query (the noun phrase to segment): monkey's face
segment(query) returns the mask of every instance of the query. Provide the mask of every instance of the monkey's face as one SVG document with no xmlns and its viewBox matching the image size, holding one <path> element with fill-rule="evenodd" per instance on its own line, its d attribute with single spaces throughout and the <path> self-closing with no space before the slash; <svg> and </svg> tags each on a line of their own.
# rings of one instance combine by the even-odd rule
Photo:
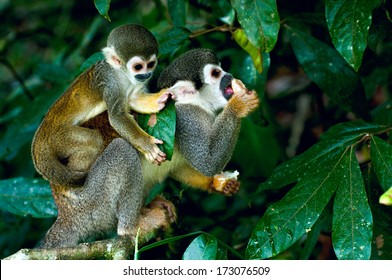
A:
<svg viewBox="0 0 392 280">
<path fill-rule="evenodd" d="M 211 64 L 207 64 L 203 70 L 203 75 L 204 79 L 202 79 L 205 88 L 209 88 L 208 93 L 208 98 L 213 100 L 215 104 L 214 107 L 219 108 L 223 108 L 234 93 L 231 84 L 233 77 L 230 73 L 225 72 L 220 66 Z M 207 98 L 207 96 L 204 97 Z"/>
<path fill-rule="evenodd" d="M 147 83 L 146 82 L 151 78 L 153 71 L 154 71 L 157 64 L 157 59 L 155 54 L 146 59 L 142 57 L 136 56 L 132 57 L 126 64 L 126 70 L 128 74 L 127 76 L 134 85 Z"/>
</svg>

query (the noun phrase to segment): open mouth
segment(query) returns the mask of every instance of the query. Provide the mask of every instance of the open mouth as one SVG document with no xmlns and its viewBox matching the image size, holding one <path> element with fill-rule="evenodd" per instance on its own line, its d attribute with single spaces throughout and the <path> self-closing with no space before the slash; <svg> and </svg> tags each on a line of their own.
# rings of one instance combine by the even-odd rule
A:
<svg viewBox="0 0 392 280">
<path fill-rule="evenodd" d="M 232 96 L 234 93 L 233 89 L 231 85 L 231 83 L 227 86 L 225 87 L 227 88 L 224 88 L 223 94 L 226 100 L 229 100 Z"/>
</svg>

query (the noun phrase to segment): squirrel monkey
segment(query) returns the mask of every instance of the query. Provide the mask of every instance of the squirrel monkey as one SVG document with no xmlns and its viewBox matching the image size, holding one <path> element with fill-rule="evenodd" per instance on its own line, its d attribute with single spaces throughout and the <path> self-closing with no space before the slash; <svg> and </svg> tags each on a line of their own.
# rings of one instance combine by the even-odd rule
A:
<svg viewBox="0 0 392 280">
<path fill-rule="evenodd" d="M 149 135 L 140 128 L 130 113 L 131 110 L 142 113 L 155 113 L 162 109 L 170 93 L 164 89 L 154 94 L 147 94 L 145 86 L 152 74 L 157 64 L 158 45 L 154 35 L 142 26 L 129 24 L 114 28 L 108 37 L 107 46 L 102 51 L 106 59 L 97 63 L 80 75 L 48 111 L 33 139 L 32 150 L 33 161 L 38 172 L 52 183 L 70 186 L 82 186 L 92 164 L 105 147 L 102 137 L 98 130 L 83 127 L 83 123 L 107 110 L 110 124 L 119 135 L 133 146 L 151 162 L 158 164 L 164 161 L 166 156 L 156 145 L 163 142 Z"/>
<path fill-rule="evenodd" d="M 171 161 L 164 162 L 158 167 L 140 156 L 135 148 L 127 141 L 121 138 L 110 125 L 108 116 L 105 112 L 89 120 L 83 125 L 96 129 L 105 142 L 110 143 L 94 163 L 89 172 L 83 188 L 71 188 L 51 183 L 51 185 L 59 213 L 57 220 L 42 241 L 40 248 L 47 248 L 73 246 L 92 237 L 103 237 L 109 233 L 116 233 L 121 237 L 134 237 L 136 227 L 140 227 L 142 232 L 148 232 L 148 227 L 161 223 L 162 219 L 157 217 L 154 224 L 154 213 L 146 214 L 142 208 L 146 195 L 153 185 L 170 177 L 196 188 L 207 191 L 216 191 L 229 195 L 238 191 L 239 183 L 236 179 L 219 175 L 213 176 L 221 173 L 231 156 L 239 134 L 241 119 L 256 109 L 259 102 L 255 91 L 248 91 L 240 81 L 233 78 L 231 74 L 225 72 L 219 65 L 219 61 L 214 52 L 207 49 L 196 49 L 187 52 L 174 60 L 162 73 L 158 80 L 158 88 L 171 88 L 177 115 L 176 120 L 175 149 Z M 170 220 L 175 220 L 175 208 L 170 202 L 160 199 L 154 204 L 165 210 Z M 223 178 L 224 184 L 216 183 Z M 142 223 L 148 218 L 151 223 Z"/>
</svg>

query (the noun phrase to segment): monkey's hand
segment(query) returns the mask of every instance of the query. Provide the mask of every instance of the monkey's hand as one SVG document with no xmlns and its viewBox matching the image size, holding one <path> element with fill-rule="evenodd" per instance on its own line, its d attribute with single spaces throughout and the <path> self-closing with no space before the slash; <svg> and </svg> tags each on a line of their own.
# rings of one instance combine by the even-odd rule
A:
<svg viewBox="0 0 392 280">
<path fill-rule="evenodd" d="M 171 93 L 169 89 L 163 89 L 157 93 L 153 93 L 145 94 L 147 93 L 139 94 L 141 93 L 136 94 L 136 93 L 132 94 L 129 103 L 130 108 L 135 111 L 139 113 L 148 114 L 152 114 L 157 113 L 165 107 L 166 103 L 170 97 Z"/>
<path fill-rule="evenodd" d="M 150 141 L 149 150 L 142 151 L 147 160 L 155 164 L 159 165 L 165 161 L 166 159 L 166 154 L 159 149 L 157 145 L 158 144 L 163 144 L 163 141 L 155 138 L 154 137 L 150 137 Z"/>
<path fill-rule="evenodd" d="M 211 186 L 212 189 L 227 196 L 231 196 L 239 191 L 240 183 L 237 179 L 237 178 L 239 174 L 238 170 L 233 172 L 223 172 L 214 176 Z"/>
<path fill-rule="evenodd" d="M 237 116 L 241 118 L 248 116 L 249 114 L 257 109 L 259 105 L 259 100 L 257 95 L 255 91 L 249 91 L 241 81 L 237 79 L 233 79 L 232 86 L 234 93 L 232 97 L 229 101 L 228 104 Z"/>
</svg>

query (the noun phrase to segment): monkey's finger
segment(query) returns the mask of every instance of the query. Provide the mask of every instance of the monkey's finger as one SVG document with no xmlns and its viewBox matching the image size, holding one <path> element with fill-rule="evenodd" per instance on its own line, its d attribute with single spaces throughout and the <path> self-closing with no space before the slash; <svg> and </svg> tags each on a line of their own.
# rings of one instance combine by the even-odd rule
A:
<svg viewBox="0 0 392 280">
<path fill-rule="evenodd" d="M 154 144 L 163 144 L 163 141 L 159 139 L 154 138 L 153 141 Z"/>
<path fill-rule="evenodd" d="M 169 92 L 167 92 L 161 96 L 158 100 L 159 103 L 164 103 L 168 100 L 171 95 L 171 93 Z"/>
</svg>

